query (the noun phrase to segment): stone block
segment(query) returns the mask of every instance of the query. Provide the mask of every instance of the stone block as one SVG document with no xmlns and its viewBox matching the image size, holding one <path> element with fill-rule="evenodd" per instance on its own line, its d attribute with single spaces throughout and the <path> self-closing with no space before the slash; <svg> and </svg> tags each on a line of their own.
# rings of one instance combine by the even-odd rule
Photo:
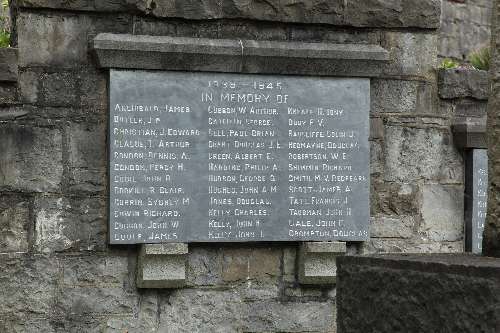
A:
<svg viewBox="0 0 500 333">
<path fill-rule="evenodd" d="M 326 2 L 321 0 L 307 1 L 277 1 L 241 3 L 235 0 L 207 1 L 201 3 L 193 0 L 174 0 L 138 1 L 119 0 L 111 2 L 107 1 L 73 1 L 69 2 L 60 0 L 18 0 L 18 6 L 32 8 L 46 8 L 87 11 L 126 11 L 163 18 L 177 18 L 203 20 L 224 19 L 243 19 L 250 20 L 324 24 L 359 27 L 392 27 L 396 28 L 409 27 L 435 29 L 439 27 L 441 10 L 440 0 L 423 0 L 417 4 L 411 0 L 384 2 L 373 0 L 361 3 L 353 0 L 343 1 L 338 0 Z"/>
<path fill-rule="evenodd" d="M 0 123 L 0 168 L 2 176 L 0 179 L 0 189 L 11 191 L 42 192 L 47 191 L 57 191 L 61 187 L 63 168 L 62 163 L 62 135 L 60 130 L 56 128 L 48 128 L 23 125 L 15 123 L 5 123 Z"/>
<path fill-rule="evenodd" d="M 188 252 L 188 245 L 185 243 L 171 243 L 167 244 L 146 244 L 142 245 L 138 256 L 137 277 L 137 288 L 180 288 L 184 286 L 186 282 L 186 259 Z"/>
<path fill-rule="evenodd" d="M 25 197 L 2 193 L 0 196 L 0 253 L 13 252 L 28 252 L 29 246 L 29 238 L 30 214 L 30 202 L 29 198 Z"/>
<path fill-rule="evenodd" d="M 18 48 L 0 48 L 0 82 L 16 82 L 18 78 Z"/>
<path fill-rule="evenodd" d="M 190 286 L 209 286 L 222 284 L 222 269 L 221 258 L 222 256 L 218 248 L 208 247 L 200 247 L 193 243 L 190 247 L 189 252 L 190 252 L 187 261 L 187 279 L 186 284 Z"/>
<path fill-rule="evenodd" d="M 388 53 L 378 45 L 312 43 L 222 39 L 216 39 L 177 37 L 163 37 L 108 34 L 99 34 L 94 40 L 94 46 L 100 67 L 111 68 L 212 71 L 225 72 L 292 74 L 338 75 L 359 76 L 375 76 L 380 74 L 378 63 L 388 61 Z"/>
<path fill-rule="evenodd" d="M 241 330 L 242 322 L 242 318 L 245 314 L 244 309 L 244 305 L 240 295 L 232 290 L 190 289 L 178 289 L 169 294 L 160 296 L 159 305 L 159 332 L 219 332 L 224 333 L 237 332 Z"/>
<path fill-rule="evenodd" d="M 82 14 L 78 15 L 47 15 L 20 11 L 17 20 L 17 28 L 19 48 L 19 66 L 24 67 L 42 66 L 49 67 L 55 66 L 60 69 L 78 68 L 82 66 L 87 66 L 92 60 L 89 50 L 89 43 L 98 32 L 131 32 L 132 26 L 130 17 L 121 15 L 116 16 L 112 15 L 104 18 Z"/>
<path fill-rule="evenodd" d="M 106 186 L 106 130 L 104 124 L 74 123 L 70 123 L 66 128 L 68 140 L 69 170 L 69 190 L 76 193 L 87 192 L 103 192 Z M 112 187 L 115 182 L 111 178 L 110 183 Z"/>
<path fill-rule="evenodd" d="M 38 252 L 47 253 L 69 251 L 101 251 L 106 248 L 106 238 L 107 222 L 106 201 L 101 197 L 71 197 L 49 196 L 41 196 L 35 199 L 34 207 L 35 229 L 35 250 Z"/>
<path fill-rule="evenodd" d="M 338 333 L 371 332 L 462 332 L 466 333 L 485 332 L 497 332 L 499 327 L 498 319 L 500 315 L 500 265 L 499 261 L 492 258 L 462 254 L 460 255 L 396 255 L 346 256 L 338 259 L 338 290 L 337 307 L 338 315 L 337 326 Z"/>
<path fill-rule="evenodd" d="M 429 81 L 435 80 L 435 69 L 437 66 L 437 45 L 438 39 L 436 34 L 431 32 L 397 32 L 391 31 L 386 33 L 381 46 L 390 53 L 390 62 L 384 66 L 383 73 L 387 75 L 392 75 L 400 77 L 401 75 L 412 76 L 416 76 Z"/>
<path fill-rule="evenodd" d="M 457 148 L 451 143 L 451 134 L 442 129 L 429 127 L 425 128 L 404 127 L 388 125 L 385 129 L 385 172 L 384 179 L 387 181 L 398 181 L 407 183 L 421 179 L 453 183 L 461 183 L 463 180 L 463 159 Z"/>
<path fill-rule="evenodd" d="M 62 278 L 61 283 L 67 287 L 123 287 L 127 280 L 129 275 L 128 264 L 128 256 L 116 255 L 113 253 L 108 253 L 105 255 L 74 255 L 61 257 L 60 261 L 62 269 Z"/>
<path fill-rule="evenodd" d="M 472 69 L 451 69 L 447 70 L 440 70 L 438 74 L 438 86 L 439 96 L 444 99 L 467 98 L 467 97 L 479 100 L 487 100 L 490 92 L 490 85 L 488 73 L 487 71 L 483 71 Z"/>
<path fill-rule="evenodd" d="M 58 260 L 54 258 L 43 256 L 0 254 L 0 284 L 2 287 L 2 293 L 0 305 L 0 320 L 10 318 L 15 322 L 20 323 L 33 317 L 41 317 L 48 318 L 53 309 L 57 287 L 58 275 L 60 271 Z"/>
<path fill-rule="evenodd" d="M 404 113 L 427 114 L 435 114 L 437 107 L 435 102 L 434 85 L 429 82 L 415 81 L 378 79 L 373 79 L 371 83 L 371 112 L 376 114 L 381 113 Z"/>
<path fill-rule="evenodd" d="M 302 284 L 317 284 L 321 285 L 328 284 L 334 284 L 336 281 L 336 258 L 346 253 L 346 242 L 307 242 L 300 245 L 298 263 L 298 281 Z"/>
<path fill-rule="evenodd" d="M 422 237 L 414 236 L 415 237 L 402 239 L 394 238 L 373 238 L 368 241 L 362 243 L 359 254 L 395 253 L 464 253 L 464 244 L 463 240 L 451 242 L 439 242 L 431 241 Z"/>
<path fill-rule="evenodd" d="M 370 229 L 370 236 L 373 238 L 401 238 L 406 239 L 410 238 L 415 235 L 416 224 L 414 218 L 410 216 L 399 216 L 395 217 L 381 216 L 376 216 L 371 218 Z"/>
<path fill-rule="evenodd" d="M 256 281 L 260 283 L 264 283 L 270 281 L 277 282 L 280 272 L 280 265 L 281 251 L 276 248 L 224 248 L 222 258 L 222 277 L 225 282 L 229 282 Z"/>
<path fill-rule="evenodd" d="M 265 301 L 247 302 L 244 307 L 244 315 L 241 331 L 250 333 L 271 332 L 336 332 L 336 310 L 335 301 L 330 300 L 318 301 L 308 301 L 306 307 L 304 302 L 280 302 L 276 300 L 267 300 Z"/>
<path fill-rule="evenodd" d="M 463 186 L 448 185 L 432 184 L 424 185 L 423 189 L 421 215 L 422 213 L 422 220 L 420 225 L 419 232 L 422 236 L 432 241 L 455 241 L 463 239 L 464 227 L 464 190 Z"/>
</svg>

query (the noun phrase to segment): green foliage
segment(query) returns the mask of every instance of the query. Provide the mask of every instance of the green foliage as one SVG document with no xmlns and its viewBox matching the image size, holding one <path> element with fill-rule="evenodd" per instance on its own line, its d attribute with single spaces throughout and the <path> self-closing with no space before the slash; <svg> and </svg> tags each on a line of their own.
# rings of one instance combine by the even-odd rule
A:
<svg viewBox="0 0 500 333">
<path fill-rule="evenodd" d="M 445 69 L 453 69 L 459 67 L 459 63 L 451 59 L 447 59 L 449 58 L 443 60 L 440 66 L 440 68 Z"/>
<path fill-rule="evenodd" d="M 0 48 L 5 48 L 10 46 L 10 33 L 4 30 L 0 30 Z"/>
<path fill-rule="evenodd" d="M 488 47 L 485 47 L 473 52 L 469 55 L 469 60 L 472 65 L 475 69 L 482 70 L 489 70 L 490 66 L 491 55 L 490 48 Z"/>
<path fill-rule="evenodd" d="M 0 17 L 0 23 L 5 27 L 1 29 L 0 30 L 0 48 L 10 47 L 10 34 L 9 29 L 4 26 L 8 25 L 4 23 L 8 20 L 5 16 L 1 16 L 3 17 Z M 4 12 L 8 10 L 9 5 L 9 1 L 7 0 L 1 0 L 1 6 L 3 7 L 4 11 Z"/>
</svg>

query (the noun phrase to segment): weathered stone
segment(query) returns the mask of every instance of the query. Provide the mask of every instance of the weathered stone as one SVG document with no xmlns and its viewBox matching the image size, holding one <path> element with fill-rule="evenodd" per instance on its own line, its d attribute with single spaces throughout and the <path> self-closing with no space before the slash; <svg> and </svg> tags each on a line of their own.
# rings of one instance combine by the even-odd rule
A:
<svg viewBox="0 0 500 333">
<path fill-rule="evenodd" d="M 18 78 L 18 48 L 0 48 L 0 81 L 11 82 L 16 82 Z"/>
<path fill-rule="evenodd" d="M 173 292 L 168 297 L 161 300 L 159 309 L 160 315 L 159 331 L 186 332 L 208 332 L 212 331 L 221 332 L 237 332 L 242 325 L 243 307 L 243 303 L 239 295 L 233 291 L 226 290 L 181 289 Z"/>
<path fill-rule="evenodd" d="M 487 71 L 483 71 L 472 69 L 451 69 L 447 70 L 439 70 L 438 81 L 439 96 L 444 99 L 463 98 L 469 97 L 480 100 L 484 100 L 488 99 L 490 88 L 488 73 Z"/>
<path fill-rule="evenodd" d="M 464 221 L 464 204 L 463 195 L 464 191 L 463 186 L 445 185 L 432 184 L 423 186 L 423 194 L 422 207 L 421 209 L 422 219 L 419 232 L 422 236 L 432 241 L 455 241 L 463 239 Z"/>
<path fill-rule="evenodd" d="M 128 258 L 125 256 L 118 256 L 111 253 L 105 256 L 101 255 L 91 255 L 69 256 L 60 259 L 62 270 L 62 282 L 65 286 L 72 287 L 90 287 L 95 286 L 106 287 L 122 287 L 127 278 L 129 273 L 128 268 Z"/>
<path fill-rule="evenodd" d="M 137 277 L 137 288 L 179 288 L 184 286 L 186 282 L 186 264 L 188 249 L 187 243 L 170 243 L 168 244 L 143 244 L 138 256 Z"/>
<path fill-rule="evenodd" d="M 334 301 L 329 300 L 324 302 L 314 301 L 309 301 L 306 308 L 302 302 L 292 302 L 282 303 L 275 301 L 263 301 L 246 303 L 244 308 L 243 331 L 255 333 L 262 332 L 335 332 L 336 312 Z"/>
<path fill-rule="evenodd" d="M 414 214 L 420 210 L 420 198 L 421 194 L 420 187 L 415 184 L 407 184 L 389 183 L 377 181 L 372 183 L 371 197 L 372 215 L 378 214 L 389 215 L 397 215 L 397 216 Z"/>
<path fill-rule="evenodd" d="M 433 97 L 434 87 L 430 82 L 412 81 L 396 80 L 378 79 L 374 79 L 371 84 L 371 113 L 405 113 L 432 114 L 436 114 L 436 106 L 434 102 L 435 96 Z"/>
<path fill-rule="evenodd" d="M 383 67 L 383 73 L 389 75 L 402 76 L 400 75 L 417 76 L 429 81 L 435 80 L 435 69 L 437 66 L 437 58 L 436 54 L 437 44 L 437 34 L 426 32 L 395 32 L 391 31 L 386 33 L 381 46 L 385 49 L 389 51 L 391 61 Z"/>
<path fill-rule="evenodd" d="M 280 271 L 280 253 L 279 249 L 271 248 L 257 248 L 253 249 L 249 248 L 229 248 L 223 249 L 222 260 L 222 277 L 225 282 L 233 282 L 255 280 L 259 281 L 272 280 L 277 281 Z"/>
<path fill-rule="evenodd" d="M 383 153 L 381 144 L 378 142 L 370 141 L 370 175 L 379 174 L 383 172 Z"/>
<path fill-rule="evenodd" d="M 11 252 L 27 252 L 29 248 L 28 236 L 30 221 L 30 203 L 29 198 L 6 194 L 0 194 L 0 253 Z"/>
<path fill-rule="evenodd" d="M 19 66 L 23 67 L 34 66 L 56 66 L 59 70 L 65 68 L 76 68 L 89 64 L 92 60 L 89 50 L 89 42 L 98 32 L 130 32 L 132 25 L 130 18 L 126 16 L 117 16 L 102 18 L 86 15 L 44 15 L 37 13 L 28 13 L 20 12 L 17 21 L 17 26 L 19 45 Z"/>
<path fill-rule="evenodd" d="M 471 52 L 488 45 L 490 39 L 491 19 L 492 14 L 493 0 L 469 1 L 447 0 L 443 2 L 442 11 L 439 56 L 445 58 L 453 58 L 462 60 L 466 60 Z"/>
<path fill-rule="evenodd" d="M 14 319 L 19 323 L 30 317 L 41 317 L 48 318 L 53 309 L 57 287 L 56 286 L 59 270 L 59 265 L 57 259 L 43 256 L 14 255 L 4 254 L 0 254 L 0 284 L 3 288 L 0 305 L 0 318 L 10 318 Z"/>
<path fill-rule="evenodd" d="M 381 255 L 369 257 L 358 257 L 348 256 L 339 258 L 338 265 L 339 278 L 338 285 L 338 333 L 357 332 L 433 332 L 437 330 L 444 332 L 498 332 L 498 319 L 500 312 L 498 305 L 500 301 L 500 263 L 494 259 L 468 255 L 407 255 L 403 256 Z"/>
<path fill-rule="evenodd" d="M 104 124 L 91 125 L 87 124 L 72 123 L 66 129 L 69 139 L 68 145 L 69 165 L 69 190 L 76 193 L 85 192 L 100 192 L 104 190 L 106 185 L 105 174 L 106 176 L 106 152 L 104 143 L 106 142 L 106 132 Z M 112 185 L 115 181 L 111 180 Z"/>
<path fill-rule="evenodd" d="M 274 0 L 263 3 L 256 1 L 242 3 L 232 0 L 198 2 L 191 0 L 187 1 L 173 0 L 157 0 L 153 2 L 145 0 L 132 1 L 124 0 L 114 1 L 110 3 L 92 0 L 85 0 L 68 2 L 60 0 L 18 0 L 19 6 L 33 8 L 48 8 L 93 11 L 138 11 L 160 17 L 195 19 L 227 19 L 234 18 L 303 23 L 315 23 L 362 27 L 405 27 L 438 28 L 440 17 L 440 0 L 423 0 L 416 4 L 410 0 L 400 0 L 387 3 L 374 0 L 362 3 L 353 0 L 343 1 L 338 0 L 326 2 L 322 0 L 306 1 L 280 1 Z"/>
<path fill-rule="evenodd" d="M 205 248 L 192 245 L 189 254 L 187 264 L 187 285 L 203 286 L 210 285 L 218 285 L 222 283 L 222 272 L 221 255 L 219 249 L 215 248 Z"/>
<path fill-rule="evenodd" d="M 0 163 L 0 175 L 0 188 L 7 190 L 14 190 L 35 192 L 50 191 L 55 191 L 59 189 L 62 179 L 62 136 L 60 130 L 55 128 L 45 128 L 21 125 L 12 123 L 0 123 Z"/>
<path fill-rule="evenodd" d="M 67 251 L 96 251 L 104 249 L 106 245 L 106 208 L 105 201 L 99 197 L 91 197 L 91 198 L 40 196 L 35 201 L 34 215 L 35 217 L 35 247 L 36 251 L 45 253 Z"/>
<path fill-rule="evenodd" d="M 377 63 L 388 61 L 388 53 L 378 45 L 287 42 L 223 39 L 216 39 L 177 37 L 167 37 L 106 34 L 99 34 L 94 40 L 94 46 L 98 59 L 99 66 L 105 68 L 208 71 L 253 73 L 300 74 L 364 76 L 373 76 L 379 74 Z"/>
<path fill-rule="evenodd" d="M 334 284 L 336 281 L 336 258 L 346 253 L 346 242 L 308 242 L 301 244 L 299 249 L 298 266 L 298 281 L 303 284 L 317 284 L 321 285 Z"/>
<path fill-rule="evenodd" d="M 370 236 L 373 238 L 410 238 L 414 235 L 414 231 L 416 224 L 414 218 L 410 216 L 387 217 L 385 216 L 376 216 L 371 218 L 371 223 Z"/>
<path fill-rule="evenodd" d="M 392 253 L 464 253 L 464 243 L 462 240 L 453 242 L 436 242 L 430 241 L 421 237 L 414 237 L 410 239 L 384 238 L 372 238 L 370 241 L 362 243 L 360 253 L 358 254 Z"/>
<path fill-rule="evenodd" d="M 393 126 L 386 126 L 385 149 L 386 154 L 385 175 L 385 180 L 390 181 L 397 181 L 408 182 L 421 179 L 460 183 L 463 178 L 463 158 L 452 144 L 450 134 L 440 129 L 432 128 L 417 128 Z"/>
</svg>

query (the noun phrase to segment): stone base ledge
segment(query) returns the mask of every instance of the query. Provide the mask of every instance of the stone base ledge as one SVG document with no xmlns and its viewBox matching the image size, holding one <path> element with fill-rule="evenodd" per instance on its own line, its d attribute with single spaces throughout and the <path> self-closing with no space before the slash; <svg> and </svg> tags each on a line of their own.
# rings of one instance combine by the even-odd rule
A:
<svg viewBox="0 0 500 333">
<path fill-rule="evenodd" d="M 171 243 L 169 244 L 146 244 L 142 245 L 138 256 L 137 283 L 137 288 L 179 288 L 184 286 L 186 282 L 186 263 L 188 251 L 188 245 L 185 243 Z"/>
<path fill-rule="evenodd" d="M 94 38 L 93 47 L 97 57 L 99 66 L 105 68 L 160 70 L 211 71 L 222 72 L 282 74 L 325 75 L 360 76 L 369 77 L 381 75 L 382 67 L 380 63 L 389 61 L 389 52 L 378 45 L 360 44 L 341 44 L 240 40 L 196 38 L 163 36 L 147 36 L 101 33 Z"/>
<path fill-rule="evenodd" d="M 338 279 L 337 283 L 338 333 L 357 332 L 458 332 L 472 333 L 481 332 L 498 332 L 500 328 L 500 259 L 463 254 L 439 255 L 385 255 L 363 256 L 344 256 L 337 259 Z"/>
<path fill-rule="evenodd" d="M 307 242 L 301 244 L 299 249 L 298 268 L 298 277 L 299 283 L 309 285 L 322 285 L 335 284 L 337 275 L 336 270 L 336 260 L 338 256 L 343 256 L 346 252 L 346 242 Z"/>
</svg>

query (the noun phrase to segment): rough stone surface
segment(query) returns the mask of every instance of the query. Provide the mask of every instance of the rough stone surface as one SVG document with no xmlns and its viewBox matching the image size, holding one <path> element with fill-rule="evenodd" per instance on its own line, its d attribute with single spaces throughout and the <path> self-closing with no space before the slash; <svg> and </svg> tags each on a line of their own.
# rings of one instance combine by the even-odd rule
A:
<svg viewBox="0 0 500 333">
<path fill-rule="evenodd" d="M 497 260 L 469 255 L 436 255 L 426 256 L 410 255 L 400 256 L 382 255 L 381 256 L 363 257 L 346 256 L 338 259 L 337 303 L 338 307 L 338 333 L 357 332 L 434 332 L 497 332 L 500 328 L 498 321 L 500 310 L 498 306 L 500 291 L 500 264 Z"/>
<path fill-rule="evenodd" d="M 419 233 L 424 237 L 434 241 L 456 241 L 463 238 L 464 222 L 464 205 L 463 194 L 464 190 L 463 186 L 429 184 L 423 187 L 422 219 L 419 230 Z"/>
<path fill-rule="evenodd" d="M 0 48 L 0 82 L 16 82 L 18 78 L 18 50 L 15 48 Z"/>
<path fill-rule="evenodd" d="M 13 252 L 27 252 L 29 247 L 28 237 L 29 231 L 29 221 L 30 207 L 31 203 L 29 197 L 18 196 L 6 194 L 0 194 L 0 253 Z"/>
<path fill-rule="evenodd" d="M 449 70 L 440 70 L 438 75 L 439 93 L 440 97 L 444 99 L 463 98 L 469 97 L 480 100 L 487 100 L 490 92 L 490 86 L 488 72 L 471 69 L 451 69 Z"/>
<path fill-rule="evenodd" d="M 451 142 L 450 134 L 438 128 L 422 128 L 391 126 L 386 126 L 385 149 L 386 154 L 385 177 L 386 181 L 397 181 L 408 182 L 415 181 L 421 178 L 428 180 L 461 183 L 463 176 L 462 163 L 462 159 L 458 152 Z"/>
<path fill-rule="evenodd" d="M 454 58 L 460 60 L 466 60 L 471 52 L 488 45 L 491 33 L 491 19 L 494 0 L 469 1 L 465 0 L 444 0 L 442 6 L 441 29 L 440 35 L 439 56 L 443 58 Z"/>
<path fill-rule="evenodd" d="M 56 128 L 51 128 L 35 127 L 10 123 L 0 123 L 0 163 L 0 189 L 11 190 L 39 192 L 50 191 L 55 191 L 59 189 L 61 185 L 63 168 L 62 163 L 62 138 L 61 131 Z"/>
<path fill-rule="evenodd" d="M 361 27 L 403 27 L 438 28 L 440 21 L 440 0 L 423 0 L 417 4 L 410 0 L 402 0 L 387 2 L 372 0 L 361 3 L 355 0 L 339 1 L 341 0 L 329 1 L 318 0 L 310 1 L 280 1 L 274 0 L 266 2 L 252 1 L 243 2 L 232 0 L 225 0 L 220 2 L 208 1 L 203 2 L 174 0 L 157 0 L 153 2 L 145 0 L 121 0 L 110 2 L 104 2 L 96 0 L 70 2 L 59 0 L 18 0 L 18 5 L 22 7 L 65 9 L 93 11 L 131 11 L 166 18 L 170 17 L 178 18 L 205 20 L 210 19 L 233 18 L 302 23 L 317 23 Z"/>
</svg>

